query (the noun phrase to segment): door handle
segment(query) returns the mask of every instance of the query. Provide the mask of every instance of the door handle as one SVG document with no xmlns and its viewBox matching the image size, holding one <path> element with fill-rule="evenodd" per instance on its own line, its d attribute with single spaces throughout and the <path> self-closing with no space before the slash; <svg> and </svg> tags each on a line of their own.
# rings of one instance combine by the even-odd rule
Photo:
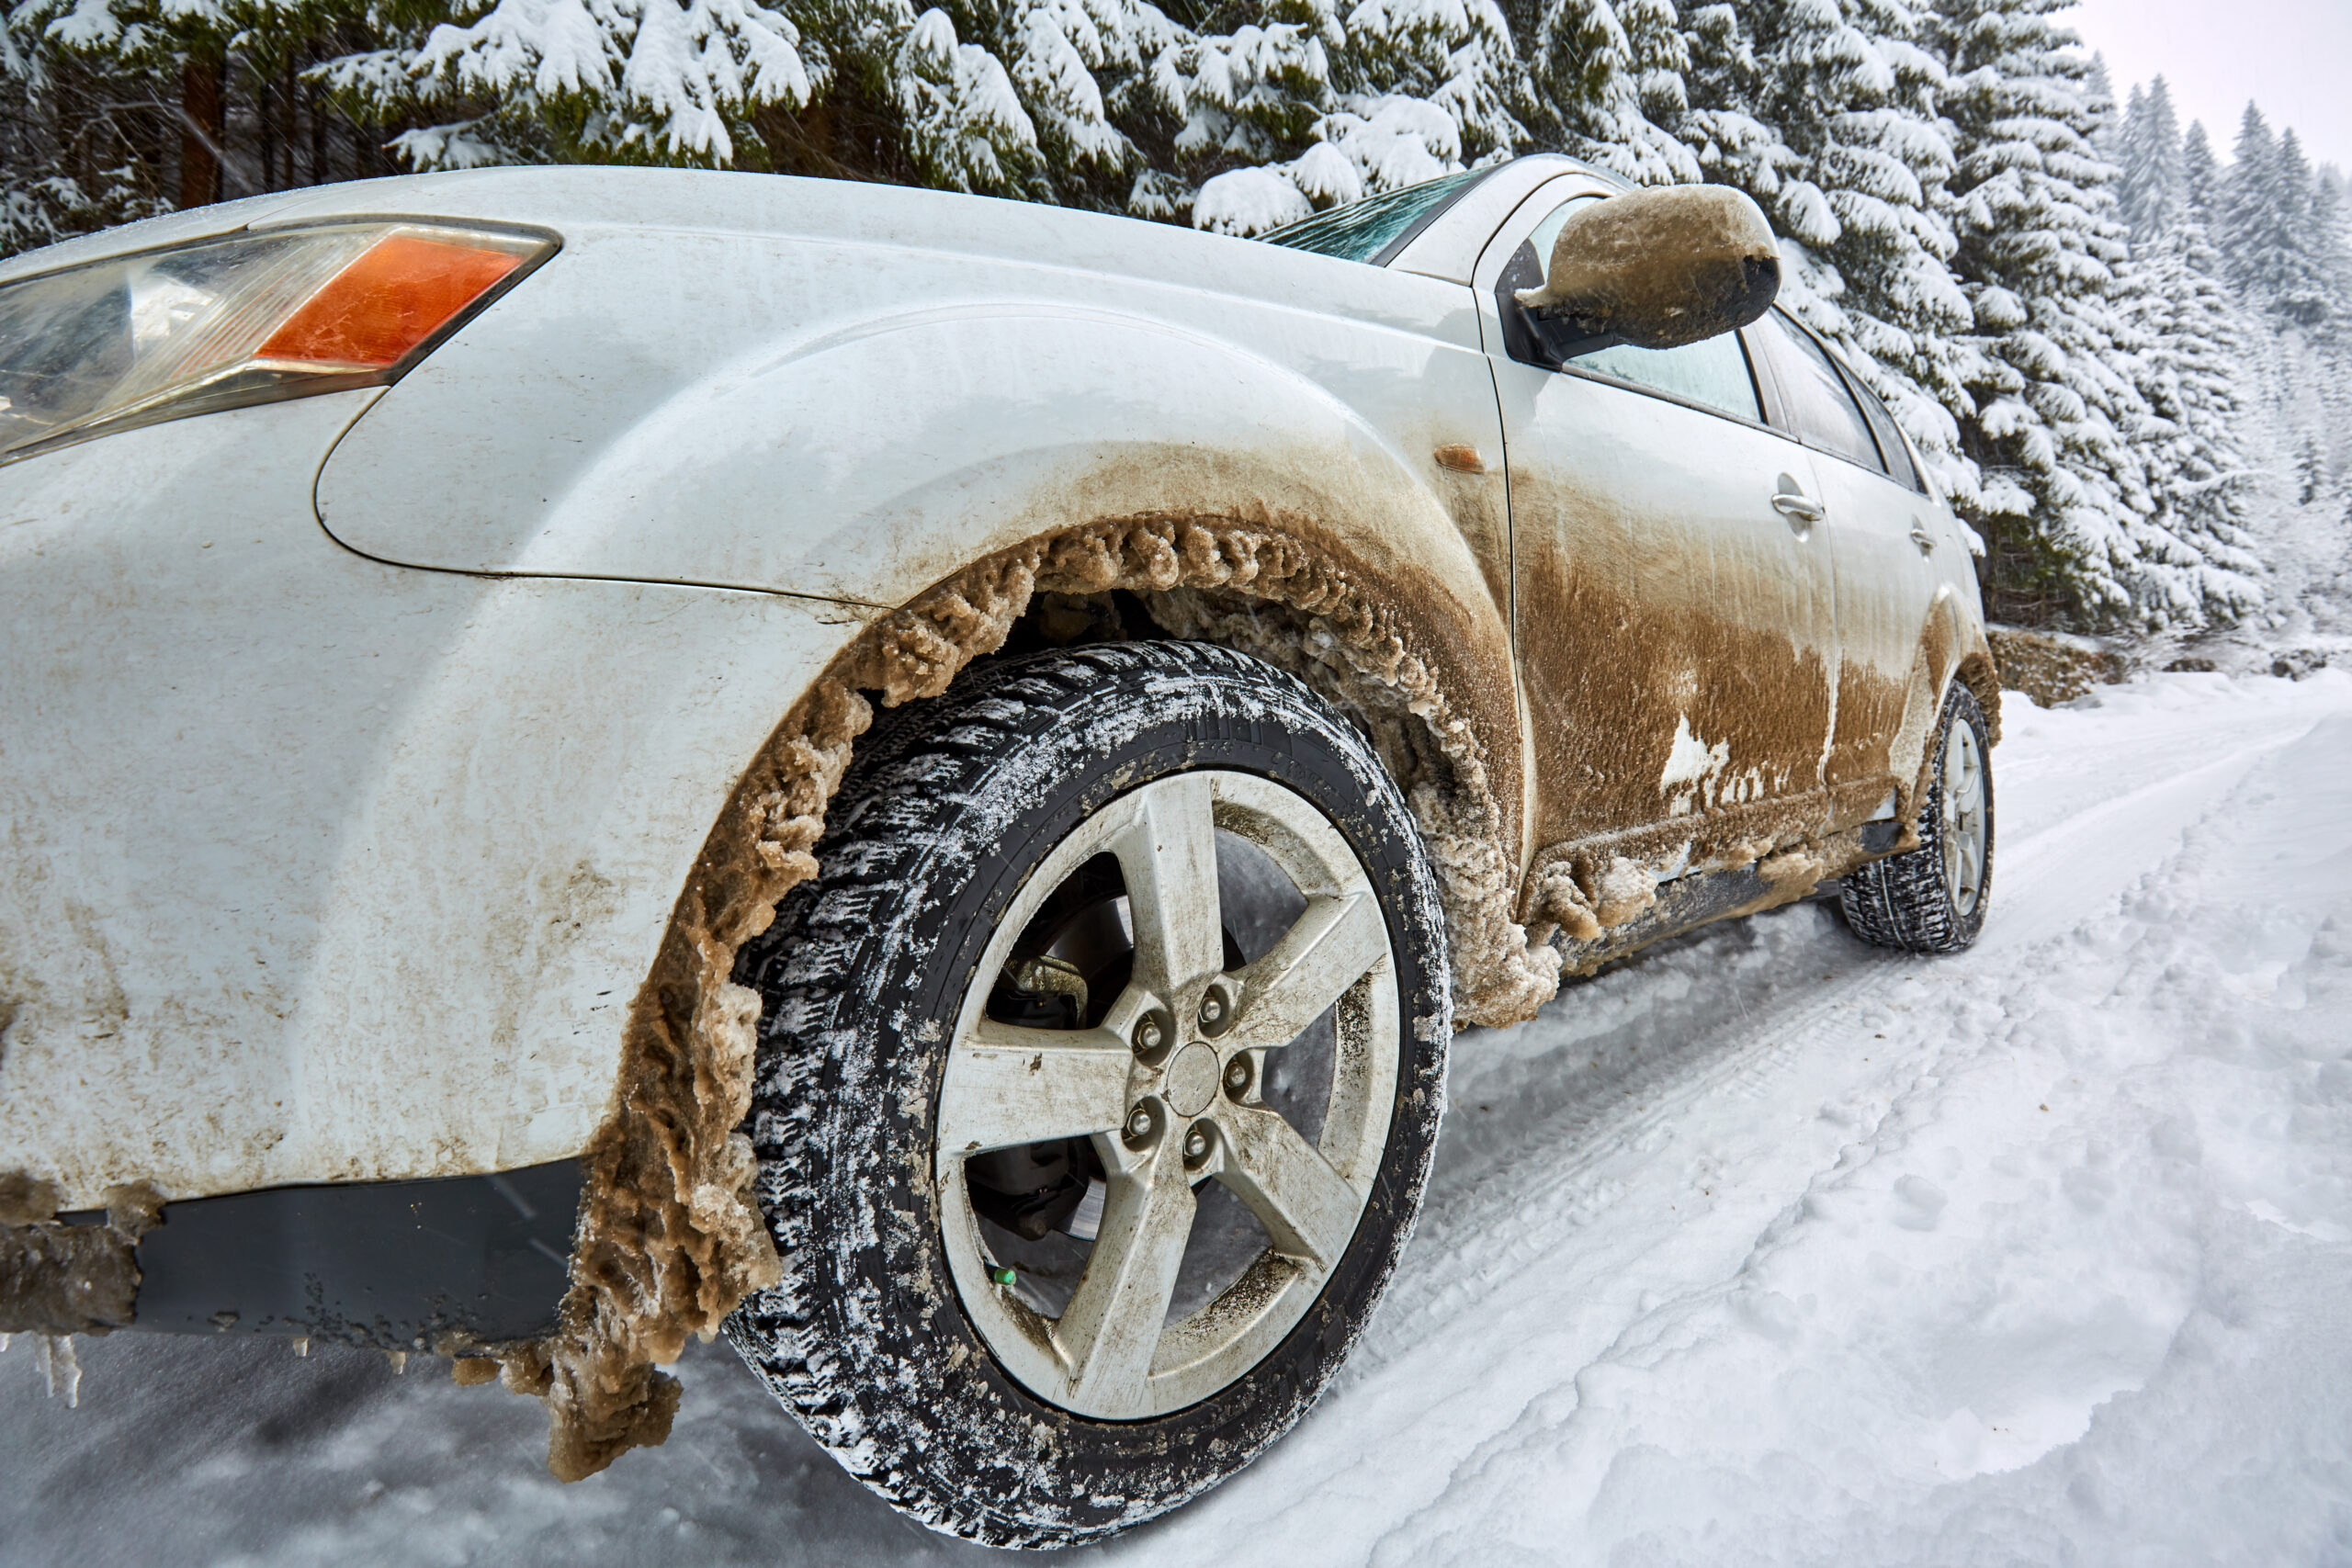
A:
<svg viewBox="0 0 2352 1568">
<path fill-rule="evenodd" d="M 1909 534 L 1910 540 L 1925 554 L 1932 555 L 1937 542 L 1934 536 L 1928 531 L 1923 523 L 1915 516 L 1912 520 L 1912 525 Z"/>
<path fill-rule="evenodd" d="M 1826 513 L 1823 504 L 1797 491 L 1782 491 L 1771 496 L 1771 504 L 1775 510 L 1792 521 L 1801 521 L 1808 524 L 1819 521 Z"/>
</svg>

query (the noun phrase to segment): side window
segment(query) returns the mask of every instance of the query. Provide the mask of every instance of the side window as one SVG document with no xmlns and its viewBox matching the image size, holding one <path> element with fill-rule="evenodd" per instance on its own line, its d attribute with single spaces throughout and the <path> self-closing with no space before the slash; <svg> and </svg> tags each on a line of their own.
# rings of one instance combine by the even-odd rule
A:
<svg viewBox="0 0 2352 1568">
<path fill-rule="evenodd" d="M 1579 354 L 1558 368 L 1603 376 L 1759 423 L 1762 416 L 1752 375 L 1737 333 L 1729 333 L 1671 350 L 1652 350 L 1620 344 Z M 1549 213 L 1514 254 L 1497 288 L 1510 355 L 1523 362 L 1554 368 L 1552 357 L 1535 342 L 1515 300 L 1516 291 L 1537 287 L 1543 281 L 1544 263 L 1567 216 L 1584 203 L 1606 198 L 1588 196 L 1574 198 Z"/>
<path fill-rule="evenodd" d="M 1892 478 L 1917 492 L 1927 494 L 1927 487 L 1918 473 L 1890 412 L 1880 399 L 1856 376 L 1849 372 L 1846 378 L 1863 411 Z"/>
<path fill-rule="evenodd" d="M 1809 446 L 1880 472 L 1886 471 L 1867 421 L 1838 369 L 1819 345 L 1773 310 L 1758 325 L 1759 336 L 1768 340 L 1778 389 L 1792 432 Z"/>
</svg>

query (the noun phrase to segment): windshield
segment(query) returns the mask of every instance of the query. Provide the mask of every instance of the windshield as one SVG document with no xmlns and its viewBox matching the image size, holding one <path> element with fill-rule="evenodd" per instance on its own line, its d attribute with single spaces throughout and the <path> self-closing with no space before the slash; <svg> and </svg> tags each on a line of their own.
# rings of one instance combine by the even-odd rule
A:
<svg viewBox="0 0 2352 1568">
<path fill-rule="evenodd" d="M 1338 208 L 1260 236 L 1267 242 L 1350 260 L 1379 265 L 1490 170 L 1477 169 L 1456 173 Z"/>
</svg>

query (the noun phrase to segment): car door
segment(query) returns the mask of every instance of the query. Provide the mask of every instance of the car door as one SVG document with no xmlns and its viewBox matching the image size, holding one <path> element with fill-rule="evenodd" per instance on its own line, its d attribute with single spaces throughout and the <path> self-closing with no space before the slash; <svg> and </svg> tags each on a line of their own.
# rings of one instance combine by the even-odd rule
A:
<svg viewBox="0 0 2352 1568">
<path fill-rule="evenodd" d="M 1556 181 L 1524 202 L 1483 254 L 1476 280 L 1501 406 L 1510 483 L 1514 614 L 1536 767 L 1531 825 L 1539 853 L 1566 846 L 1588 865 L 1607 864 L 1615 842 L 1656 874 L 1674 874 L 1679 844 L 1690 869 L 1753 858 L 1758 832 L 1769 849 L 1792 801 L 1818 807 L 1821 761 L 1830 724 L 1834 626 L 1828 559 L 1809 526 L 1775 510 L 1775 496 L 1804 493 L 1804 451 L 1768 427 L 1743 344 L 1736 333 L 1670 352 L 1613 347 L 1554 367 L 1512 307 L 1511 291 L 1541 282 L 1540 264 L 1571 206 L 1602 197 L 1595 181 Z"/>
<path fill-rule="evenodd" d="M 1761 352 L 1774 419 L 1807 446 L 1824 513 L 1820 525 L 1836 574 L 1835 600 L 1838 653 L 1835 716 L 1824 773 L 1836 817 L 1841 823 L 1871 814 L 1895 784 L 1890 759 L 1907 710 L 1914 665 L 1941 579 L 1932 557 L 1939 542 L 1926 520 L 1934 511 L 1914 461 L 1886 410 L 1810 334 L 1777 310 L 1751 329 L 1749 338 Z"/>
</svg>

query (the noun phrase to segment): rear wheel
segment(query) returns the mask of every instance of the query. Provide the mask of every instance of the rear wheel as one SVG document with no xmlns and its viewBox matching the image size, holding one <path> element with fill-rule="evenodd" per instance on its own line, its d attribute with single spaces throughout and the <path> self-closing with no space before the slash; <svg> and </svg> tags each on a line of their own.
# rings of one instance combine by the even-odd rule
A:
<svg viewBox="0 0 2352 1568">
<path fill-rule="evenodd" d="M 1054 1545 L 1105 1535 L 1159 1513 L 1234 1472 L 1296 1421 L 1336 1370 L 1380 1295 L 1416 1212 L 1433 1143 L 1450 1016 L 1436 886 L 1405 805 L 1360 736 L 1290 677 L 1232 652 L 1193 644 L 1122 644 L 1012 662 L 926 707 L 904 710 L 860 752 L 818 855 L 825 874 L 796 891 L 738 968 L 765 1000 L 753 1123 L 763 1202 L 786 1275 L 729 1319 L 729 1336 L 816 1437 L 871 1488 L 933 1527 L 1000 1545 Z"/>
<path fill-rule="evenodd" d="M 1951 953 L 1971 946 L 1982 928 L 1989 892 L 1993 846 L 1993 796 L 1986 727 L 1978 704 L 1967 688 L 1955 682 L 1942 710 L 1928 796 L 1920 807 L 1918 848 L 1862 866 L 1844 879 L 1840 907 L 1850 928 L 1874 944 L 1919 953 Z"/>
</svg>

